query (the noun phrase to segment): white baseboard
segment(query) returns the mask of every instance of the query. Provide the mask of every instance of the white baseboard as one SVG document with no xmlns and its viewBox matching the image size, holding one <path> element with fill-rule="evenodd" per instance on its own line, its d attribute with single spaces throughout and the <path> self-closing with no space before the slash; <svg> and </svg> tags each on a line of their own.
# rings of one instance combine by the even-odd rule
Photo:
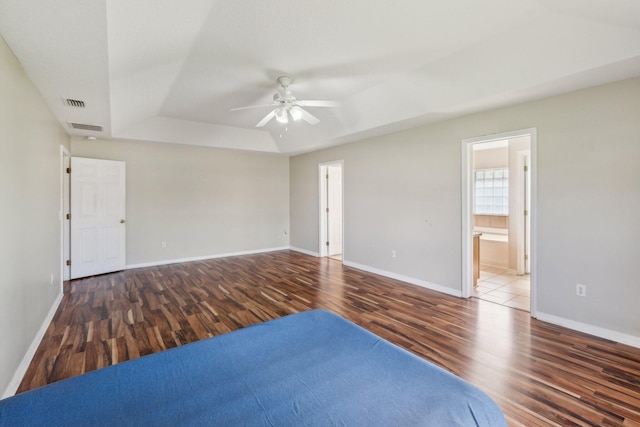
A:
<svg viewBox="0 0 640 427">
<path fill-rule="evenodd" d="M 609 340 L 638 348 L 640 348 L 640 337 L 622 333 L 615 331 L 579 322 L 538 311 L 536 314 L 536 319 L 592 335 Z"/>
<path fill-rule="evenodd" d="M 319 257 L 319 253 L 310 251 L 303 249 L 295 247 L 289 247 L 290 250 L 306 254 L 311 256 L 318 257 Z"/>
<path fill-rule="evenodd" d="M 432 290 L 454 296 L 458 297 L 462 297 L 461 291 L 453 289 L 436 284 L 410 277 L 387 271 L 364 265 L 343 260 L 343 265 L 365 271 L 411 284 L 423 287 Z"/>
<path fill-rule="evenodd" d="M 39 346 L 54 316 L 63 297 L 63 293 L 61 289 L 60 292 L 53 303 L 49 310 L 39 329 L 22 359 L 11 380 L 5 390 L 1 398 L 3 399 L 15 395 L 16 392 Z"/>
<path fill-rule="evenodd" d="M 156 261 L 146 263 L 132 264 L 126 266 L 125 269 L 133 269 L 180 263 L 198 261 L 244 255 L 249 255 L 284 250 L 291 249 L 287 246 L 283 247 L 280 247 L 238 252 L 220 254 L 185 258 L 168 260 Z"/>
</svg>

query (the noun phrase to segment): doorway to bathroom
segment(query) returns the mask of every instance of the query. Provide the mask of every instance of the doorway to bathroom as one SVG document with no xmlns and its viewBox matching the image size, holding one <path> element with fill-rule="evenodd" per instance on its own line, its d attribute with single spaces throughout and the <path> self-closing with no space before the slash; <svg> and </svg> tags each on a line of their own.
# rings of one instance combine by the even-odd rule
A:
<svg viewBox="0 0 640 427">
<path fill-rule="evenodd" d="M 463 182 L 464 221 L 463 228 L 470 238 L 463 240 L 463 252 L 468 254 L 465 275 L 471 272 L 471 280 L 463 282 L 463 295 L 474 297 L 518 309 L 533 312 L 531 271 L 532 253 L 532 180 L 534 165 L 532 161 L 535 130 L 517 132 L 463 141 L 463 152 L 466 156 L 463 168 L 466 173 Z"/>
</svg>

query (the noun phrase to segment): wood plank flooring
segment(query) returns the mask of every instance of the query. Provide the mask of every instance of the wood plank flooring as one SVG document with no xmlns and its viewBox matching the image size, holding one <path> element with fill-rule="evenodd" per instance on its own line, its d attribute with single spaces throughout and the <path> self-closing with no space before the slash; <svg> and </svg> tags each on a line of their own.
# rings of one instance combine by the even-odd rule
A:
<svg viewBox="0 0 640 427">
<path fill-rule="evenodd" d="M 531 319 L 528 313 L 477 299 L 461 299 L 346 267 L 336 260 L 311 257 L 290 250 L 270 253 L 131 270 L 69 282 L 60 306 L 18 390 L 22 392 L 72 376 L 289 314 L 315 308 L 324 308 L 339 314 L 392 342 L 466 379 L 492 396 L 502 409 L 511 426 L 640 426 L 640 350 Z"/>
</svg>

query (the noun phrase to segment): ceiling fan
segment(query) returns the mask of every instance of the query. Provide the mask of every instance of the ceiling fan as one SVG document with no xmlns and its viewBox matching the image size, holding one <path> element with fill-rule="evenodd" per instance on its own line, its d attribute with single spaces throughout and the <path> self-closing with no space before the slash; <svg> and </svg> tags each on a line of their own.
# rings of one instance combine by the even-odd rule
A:
<svg viewBox="0 0 640 427">
<path fill-rule="evenodd" d="M 318 100 L 297 100 L 296 98 L 288 88 L 292 80 L 289 76 L 280 76 L 277 80 L 281 87 L 273 96 L 273 102 L 269 104 L 255 105 L 230 109 L 230 111 L 235 111 L 253 108 L 274 107 L 274 109 L 270 112 L 261 120 L 257 123 L 256 127 L 264 127 L 274 116 L 278 122 L 285 124 L 289 123 L 289 116 L 296 122 L 301 119 L 312 125 L 317 124 L 320 120 L 301 107 L 336 107 L 340 104 L 334 101 Z"/>
</svg>

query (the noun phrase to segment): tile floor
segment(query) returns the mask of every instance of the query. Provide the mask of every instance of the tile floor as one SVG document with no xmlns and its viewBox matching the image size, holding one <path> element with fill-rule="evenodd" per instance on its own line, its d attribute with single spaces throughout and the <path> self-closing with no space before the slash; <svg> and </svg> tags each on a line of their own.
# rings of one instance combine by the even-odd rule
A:
<svg viewBox="0 0 640 427">
<path fill-rule="evenodd" d="M 481 265 L 479 280 L 473 291 L 473 296 L 478 298 L 525 311 L 530 311 L 530 288 L 529 275 L 521 276 L 507 273 L 507 269 Z"/>
</svg>

